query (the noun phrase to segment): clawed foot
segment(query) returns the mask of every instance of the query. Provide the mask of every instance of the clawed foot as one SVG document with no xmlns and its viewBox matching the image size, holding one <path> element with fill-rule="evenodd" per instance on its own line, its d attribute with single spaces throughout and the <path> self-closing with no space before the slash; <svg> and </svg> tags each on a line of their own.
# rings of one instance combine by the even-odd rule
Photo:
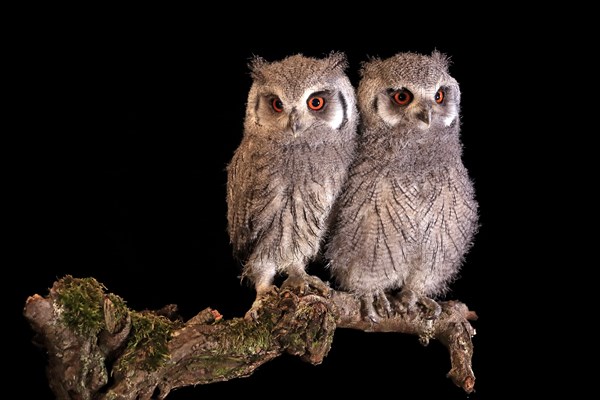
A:
<svg viewBox="0 0 600 400">
<path fill-rule="evenodd" d="M 442 311 L 441 307 L 437 302 L 430 298 L 425 296 L 421 296 L 412 290 L 408 289 L 403 289 L 396 297 L 395 307 L 397 312 L 401 314 L 409 314 L 422 313 L 425 319 L 437 319 Z"/>
<path fill-rule="evenodd" d="M 361 297 L 361 301 L 363 309 L 363 314 L 366 319 L 372 322 L 377 323 L 386 318 L 391 318 L 396 315 L 401 314 L 406 314 L 413 316 L 420 313 L 425 319 L 430 320 L 437 319 L 441 313 L 442 309 L 440 305 L 434 300 L 428 297 L 419 295 L 414 291 L 409 289 L 404 289 L 394 297 L 391 304 L 384 290 L 377 290 Z"/>
<path fill-rule="evenodd" d="M 290 290 L 300 295 L 308 294 L 311 289 L 317 292 L 320 296 L 329 297 L 330 293 L 330 288 L 328 284 L 324 282 L 316 276 L 312 276 L 306 273 L 302 274 L 298 273 L 299 274 L 290 274 L 286 279 L 281 286 L 281 290 Z M 263 306 L 265 301 L 268 296 L 279 293 L 279 289 L 274 285 L 270 285 L 263 289 L 257 291 L 256 299 L 254 301 L 251 307 L 246 313 L 244 319 L 252 321 L 257 321 L 260 315 L 260 311 Z"/>
<path fill-rule="evenodd" d="M 269 295 L 276 294 L 279 292 L 276 286 L 273 285 L 268 287 L 268 288 L 257 293 L 256 297 L 250 309 L 245 313 L 244 319 L 252 321 L 257 321 L 259 317 L 259 312 L 262 307 L 265 300 Z"/>
<path fill-rule="evenodd" d="M 286 289 L 294 291 L 302 295 L 308 293 L 310 289 L 316 290 L 318 294 L 324 297 L 329 297 L 330 291 L 329 285 L 317 277 L 307 274 L 294 274 L 288 276 L 281 286 L 281 290 Z"/>
<path fill-rule="evenodd" d="M 386 295 L 383 290 L 377 290 L 369 294 L 362 296 L 361 300 L 365 317 L 372 322 L 378 323 L 383 318 L 389 318 L 394 314 L 390 303 Z"/>
</svg>

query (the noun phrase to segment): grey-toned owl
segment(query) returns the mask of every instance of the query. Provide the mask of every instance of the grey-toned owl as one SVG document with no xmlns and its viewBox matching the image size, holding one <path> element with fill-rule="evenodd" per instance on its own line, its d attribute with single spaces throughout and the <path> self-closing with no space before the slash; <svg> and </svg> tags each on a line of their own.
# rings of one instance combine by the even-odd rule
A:
<svg viewBox="0 0 600 400">
<path fill-rule="evenodd" d="M 328 227 L 332 207 L 347 176 L 347 171 L 353 156 L 358 115 L 354 88 L 345 73 L 347 62 L 344 53 L 335 52 L 321 59 L 297 54 L 271 63 L 257 56 L 250 64 L 253 81 L 248 97 L 243 138 L 227 167 L 228 179 L 227 183 L 228 231 L 235 256 L 243 262 L 243 277 L 252 282 L 256 290 L 256 299 L 245 318 L 257 318 L 256 311 L 264 295 L 273 289 L 276 275 L 288 276 L 285 285 L 295 285 L 305 289 L 307 284 L 326 292 L 329 286 L 306 272 L 306 266 L 320 254 L 323 239 Z"/>
<path fill-rule="evenodd" d="M 392 311 L 385 292 L 399 292 L 401 309 L 411 308 L 420 303 L 436 314 L 441 308 L 432 298 L 445 293 L 449 284 L 456 276 L 478 228 L 478 208 L 472 183 L 462 161 L 462 145 L 460 139 L 460 92 L 458 83 L 448 72 L 449 61 L 445 55 L 435 51 L 430 56 L 412 53 L 401 53 L 384 60 L 374 59 L 363 64 L 357 95 L 361 120 L 356 159 L 350 170 L 347 183 L 340 197 L 340 209 L 337 215 L 333 234 L 327 245 L 326 255 L 332 275 L 341 288 L 355 293 L 362 298 L 368 317 L 375 321 Z"/>
</svg>

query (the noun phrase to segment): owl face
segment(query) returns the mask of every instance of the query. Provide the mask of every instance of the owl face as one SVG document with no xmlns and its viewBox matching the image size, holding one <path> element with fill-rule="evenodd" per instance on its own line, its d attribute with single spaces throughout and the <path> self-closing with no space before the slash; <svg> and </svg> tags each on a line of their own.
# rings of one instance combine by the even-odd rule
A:
<svg viewBox="0 0 600 400">
<path fill-rule="evenodd" d="M 457 82 L 448 74 L 446 60 L 439 52 L 429 56 L 410 53 L 402 53 L 384 61 L 376 60 L 364 65 L 363 78 L 359 86 L 359 104 L 363 113 L 369 117 L 365 118 L 369 123 L 381 125 L 381 121 L 388 126 L 414 130 L 423 130 L 435 126 L 449 126 L 458 118 L 460 98 L 460 92 Z"/>
<path fill-rule="evenodd" d="M 308 129 L 315 130 L 324 126 L 334 130 L 338 129 L 344 121 L 345 106 L 343 96 L 332 87 L 325 85 L 308 88 L 297 97 L 288 95 L 285 91 L 278 88 L 261 92 L 258 97 L 256 115 L 258 124 L 269 130 L 295 136 L 300 135 Z"/>
<path fill-rule="evenodd" d="M 345 65 L 345 56 L 335 54 L 325 59 L 316 59 L 298 55 L 292 56 L 278 62 L 268 63 L 261 59 L 256 60 L 252 66 L 254 80 L 249 96 L 247 115 L 247 127 L 260 134 L 291 140 L 297 138 L 311 136 L 311 140 L 324 131 L 338 130 L 354 117 L 351 112 L 355 106 L 354 92 L 349 80 L 343 72 Z"/>
</svg>

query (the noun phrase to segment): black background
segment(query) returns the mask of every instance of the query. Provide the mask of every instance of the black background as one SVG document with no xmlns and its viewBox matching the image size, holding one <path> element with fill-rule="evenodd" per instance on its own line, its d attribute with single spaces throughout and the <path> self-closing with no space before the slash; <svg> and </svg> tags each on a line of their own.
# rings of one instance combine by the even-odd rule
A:
<svg viewBox="0 0 600 400">
<path fill-rule="evenodd" d="M 250 83 L 247 64 L 254 54 L 271 61 L 297 53 L 320 57 L 334 50 L 347 53 L 351 80 L 357 84 L 359 64 L 370 56 L 388 57 L 402 50 L 429 53 L 436 48 L 452 57 L 451 73 L 461 85 L 464 162 L 473 178 L 480 207 L 481 229 L 448 298 L 459 299 L 478 313 L 473 364 L 477 391 L 468 396 L 445 376 L 451 366 L 445 348 L 435 341 L 423 348 L 413 336 L 337 330 L 330 353 L 321 365 L 313 366 L 285 355 L 262 366 L 249 378 L 175 390 L 168 399 L 215 398 L 245 391 L 268 399 L 286 395 L 320 397 L 356 395 L 358 390 L 374 396 L 410 398 L 478 399 L 512 389 L 498 368 L 507 356 L 501 337 L 511 334 L 499 300 L 508 293 L 496 290 L 498 267 L 508 262 L 509 254 L 503 251 L 508 203 L 506 169 L 498 168 L 508 156 L 499 152 L 516 137 L 503 133 L 502 105 L 506 99 L 508 82 L 499 76 L 513 68 L 506 60 L 509 44 L 488 22 L 465 28 L 464 35 L 450 35 L 446 21 L 421 22 L 414 26 L 392 21 L 386 27 L 355 29 L 347 37 L 341 27 L 323 26 L 249 24 L 242 27 L 224 18 L 216 23 L 219 28 L 207 27 L 208 14 L 197 20 L 179 17 L 129 15 L 127 19 L 87 20 L 44 24 L 44 29 L 21 29 L 14 34 L 28 45 L 15 47 L 14 78 L 20 89 L 13 100 L 21 120 L 16 130 L 18 162 L 14 166 L 11 214 L 18 220 L 9 244 L 18 255 L 9 262 L 17 284 L 9 286 L 11 318 L 15 316 L 18 354 L 12 363 L 20 398 L 52 399 L 44 374 L 45 354 L 30 343 L 34 334 L 21 314 L 27 295 L 45 295 L 54 281 L 66 275 L 95 278 L 137 310 L 156 309 L 174 302 L 186 320 L 207 306 L 218 310 L 227 318 L 241 317 L 253 301 L 253 290 L 239 282 L 239 264 L 233 259 L 226 230 L 225 167 L 241 139 L 245 102 Z M 511 57 L 518 57 L 512 46 Z"/>
</svg>

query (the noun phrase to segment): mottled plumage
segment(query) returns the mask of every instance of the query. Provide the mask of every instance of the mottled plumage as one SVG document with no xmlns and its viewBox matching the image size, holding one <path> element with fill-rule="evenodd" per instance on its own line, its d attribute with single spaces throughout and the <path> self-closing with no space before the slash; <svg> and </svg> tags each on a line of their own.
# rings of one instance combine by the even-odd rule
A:
<svg viewBox="0 0 600 400">
<path fill-rule="evenodd" d="M 474 188 L 462 161 L 462 145 L 460 139 L 460 92 L 458 82 L 448 74 L 448 58 L 436 51 L 429 56 L 412 53 L 401 53 L 384 60 L 374 59 L 363 64 L 357 95 L 361 121 L 356 160 L 351 167 L 346 185 L 340 199 L 340 208 L 326 253 L 332 275 L 341 288 L 355 293 L 363 299 L 367 314 L 373 320 L 392 311 L 385 294 L 400 290 L 402 304 L 409 308 L 418 302 L 439 312 L 439 306 L 429 298 L 444 294 L 449 284 L 456 276 L 478 228 L 478 205 L 475 199 Z"/>
<path fill-rule="evenodd" d="M 328 286 L 306 273 L 306 265 L 319 254 L 323 239 L 328 227 L 330 212 L 346 178 L 348 167 L 353 155 L 358 114 L 354 89 L 344 72 L 348 64 L 343 53 L 331 53 L 328 57 L 317 59 L 298 54 L 271 63 L 257 57 L 250 65 L 253 81 L 248 97 L 243 138 L 227 167 L 228 179 L 227 185 L 228 229 L 234 253 L 243 263 L 243 276 L 254 284 L 257 294 L 256 300 L 247 315 L 253 317 L 263 295 L 272 289 L 275 276 L 281 274 L 288 277 L 287 283 L 302 286 L 309 284 L 326 290 Z"/>
</svg>

